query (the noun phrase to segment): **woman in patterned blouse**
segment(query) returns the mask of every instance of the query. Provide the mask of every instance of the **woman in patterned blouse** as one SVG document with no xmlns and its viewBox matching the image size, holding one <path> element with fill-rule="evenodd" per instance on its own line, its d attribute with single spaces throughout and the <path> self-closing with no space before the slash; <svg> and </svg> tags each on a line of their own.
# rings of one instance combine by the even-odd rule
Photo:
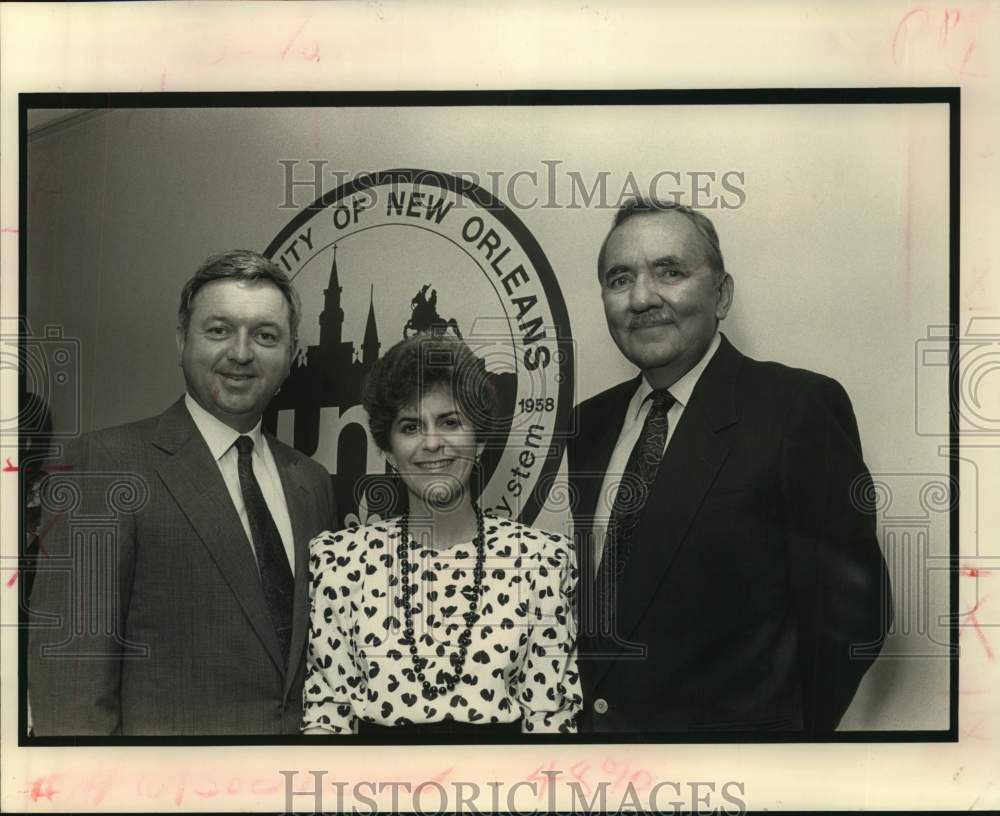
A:
<svg viewBox="0 0 1000 816">
<path fill-rule="evenodd" d="M 364 386 L 363 400 L 373 438 L 405 488 L 405 511 L 397 518 L 337 533 L 322 533 L 310 545 L 311 627 L 302 729 L 306 734 L 437 735 L 515 734 L 519 732 L 573 732 L 582 701 L 576 664 L 573 594 L 577 578 L 574 551 L 568 539 L 483 513 L 478 507 L 478 462 L 494 420 L 497 396 L 483 364 L 460 339 L 420 334 L 394 346 L 376 364 Z"/>
</svg>

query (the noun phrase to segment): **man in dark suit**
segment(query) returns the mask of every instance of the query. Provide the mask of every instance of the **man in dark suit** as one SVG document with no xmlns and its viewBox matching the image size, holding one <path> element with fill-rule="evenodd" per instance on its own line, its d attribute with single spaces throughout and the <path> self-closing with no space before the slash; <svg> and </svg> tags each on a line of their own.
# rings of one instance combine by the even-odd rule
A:
<svg viewBox="0 0 1000 816">
<path fill-rule="evenodd" d="M 891 619 L 888 579 L 876 537 L 868 471 L 863 461 L 857 425 L 848 396 L 837 382 L 819 374 L 746 358 L 717 330 L 732 304 L 734 283 L 725 269 L 715 228 L 704 215 L 682 206 L 638 199 L 621 208 L 601 249 L 598 270 L 608 329 L 621 351 L 642 374 L 585 401 L 576 408 L 576 435 L 569 445 L 570 480 L 577 498 L 574 514 L 581 569 L 581 676 L 585 697 L 584 732 L 656 732 L 793 730 L 822 735 L 836 728 L 866 670 L 877 655 Z"/>
<path fill-rule="evenodd" d="M 46 501 L 55 517 L 31 599 L 33 618 L 29 644 L 29 699 L 35 735 L 223 735 L 299 733 L 308 620 L 307 545 L 312 536 L 335 525 L 335 505 L 329 476 L 323 467 L 261 431 L 261 414 L 288 375 L 298 336 L 299 299 L 287 277 L 276 265 L 255 253 L 239 250 L 210 258 L 187 283 L 181 296 L 177 344 L 188 393 L 159 416 L 84 436 L 66 460 L 72 468 L 47 480 Z"/>
</svg>

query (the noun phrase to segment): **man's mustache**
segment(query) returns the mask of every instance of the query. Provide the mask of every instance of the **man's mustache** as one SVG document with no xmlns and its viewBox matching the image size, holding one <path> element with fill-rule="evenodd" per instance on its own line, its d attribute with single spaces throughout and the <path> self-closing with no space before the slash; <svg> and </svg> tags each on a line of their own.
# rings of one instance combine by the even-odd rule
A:
<svg viewBox="0 0 1000 816">
<path fill-rule="evenodd" d="M 665 325 L 668 325 L 676 322 L 673 317 L 666 313 L 658 310 L 654 310 L 632 315 L 629 319 L 627 325 L 629 329 L 634 329 Z"/>
</svg>

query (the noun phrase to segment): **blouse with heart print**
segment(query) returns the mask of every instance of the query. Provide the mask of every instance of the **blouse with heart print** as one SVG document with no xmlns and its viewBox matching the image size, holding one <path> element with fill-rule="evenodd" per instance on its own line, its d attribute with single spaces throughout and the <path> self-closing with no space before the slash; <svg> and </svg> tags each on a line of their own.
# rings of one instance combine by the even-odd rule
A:
<svg viewBox="0 0 1000 816">
<path fill-rule="evenodd" d="M 462 674 L 452 691 L 434 697 L 416 675 L 404 630 L 405 611 L 397 552 L 401 533 L 399 519 L 318 536 L 310 544 L 310 585 L 311 615 L 302 729 L 317 728 L 336 734 L 353 734 L 355 717 L 382 726 L 432 723 L 450 719 L 472 724 L 511 723 L 520 719 L 523 733 L 573 733 L 582 702 L 576 659 L 576 624 L 573 600 L 577 579 L 575 555 L 569 539 L 486 514 L 483 521 L 485 550 L 483 588 Z M 451 656 L 457 653 L 471 599 L 476 551 L 471 541 L 437 551 L 416 541 L 427 537 L 413 525 L 409 545 L 412 617 L 420 657 L 428 659 L 422 673 L 432 687 L 444 686 L 452 672 Z"/>
</svg>

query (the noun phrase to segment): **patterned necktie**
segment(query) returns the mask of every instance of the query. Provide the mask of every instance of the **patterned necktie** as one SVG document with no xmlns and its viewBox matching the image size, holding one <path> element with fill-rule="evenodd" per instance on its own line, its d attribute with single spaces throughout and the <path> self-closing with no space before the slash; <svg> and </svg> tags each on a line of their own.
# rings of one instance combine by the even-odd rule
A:
<svg viewBox="0 0 1000 816">
<path fill-rule="evenodd" d="M 651 392 L 652 404 L 639 437 L 631 452 L 614 501 L 609 521 L 600 568 L 600 572 L 606 574 L 610 570 L 611 581 L 616 581 L 623 574 L 630 556 L 635 532 L 642 515 L 662 458 L 668 429 L 667 415 L 675 400 L 666 388 Z"/>
<path fill-rule="evenodd" d="M 287 664 L 291 636 L 294 580 L 279 532 L 269 510 L 253 471 L 252 459 L 253 439 L 242 434 L 235 442 L 238 453 L 238 471 L 241 490 L 252 536 L 253 543 L 265 598 L 284 658 Z"/>
</svg>

